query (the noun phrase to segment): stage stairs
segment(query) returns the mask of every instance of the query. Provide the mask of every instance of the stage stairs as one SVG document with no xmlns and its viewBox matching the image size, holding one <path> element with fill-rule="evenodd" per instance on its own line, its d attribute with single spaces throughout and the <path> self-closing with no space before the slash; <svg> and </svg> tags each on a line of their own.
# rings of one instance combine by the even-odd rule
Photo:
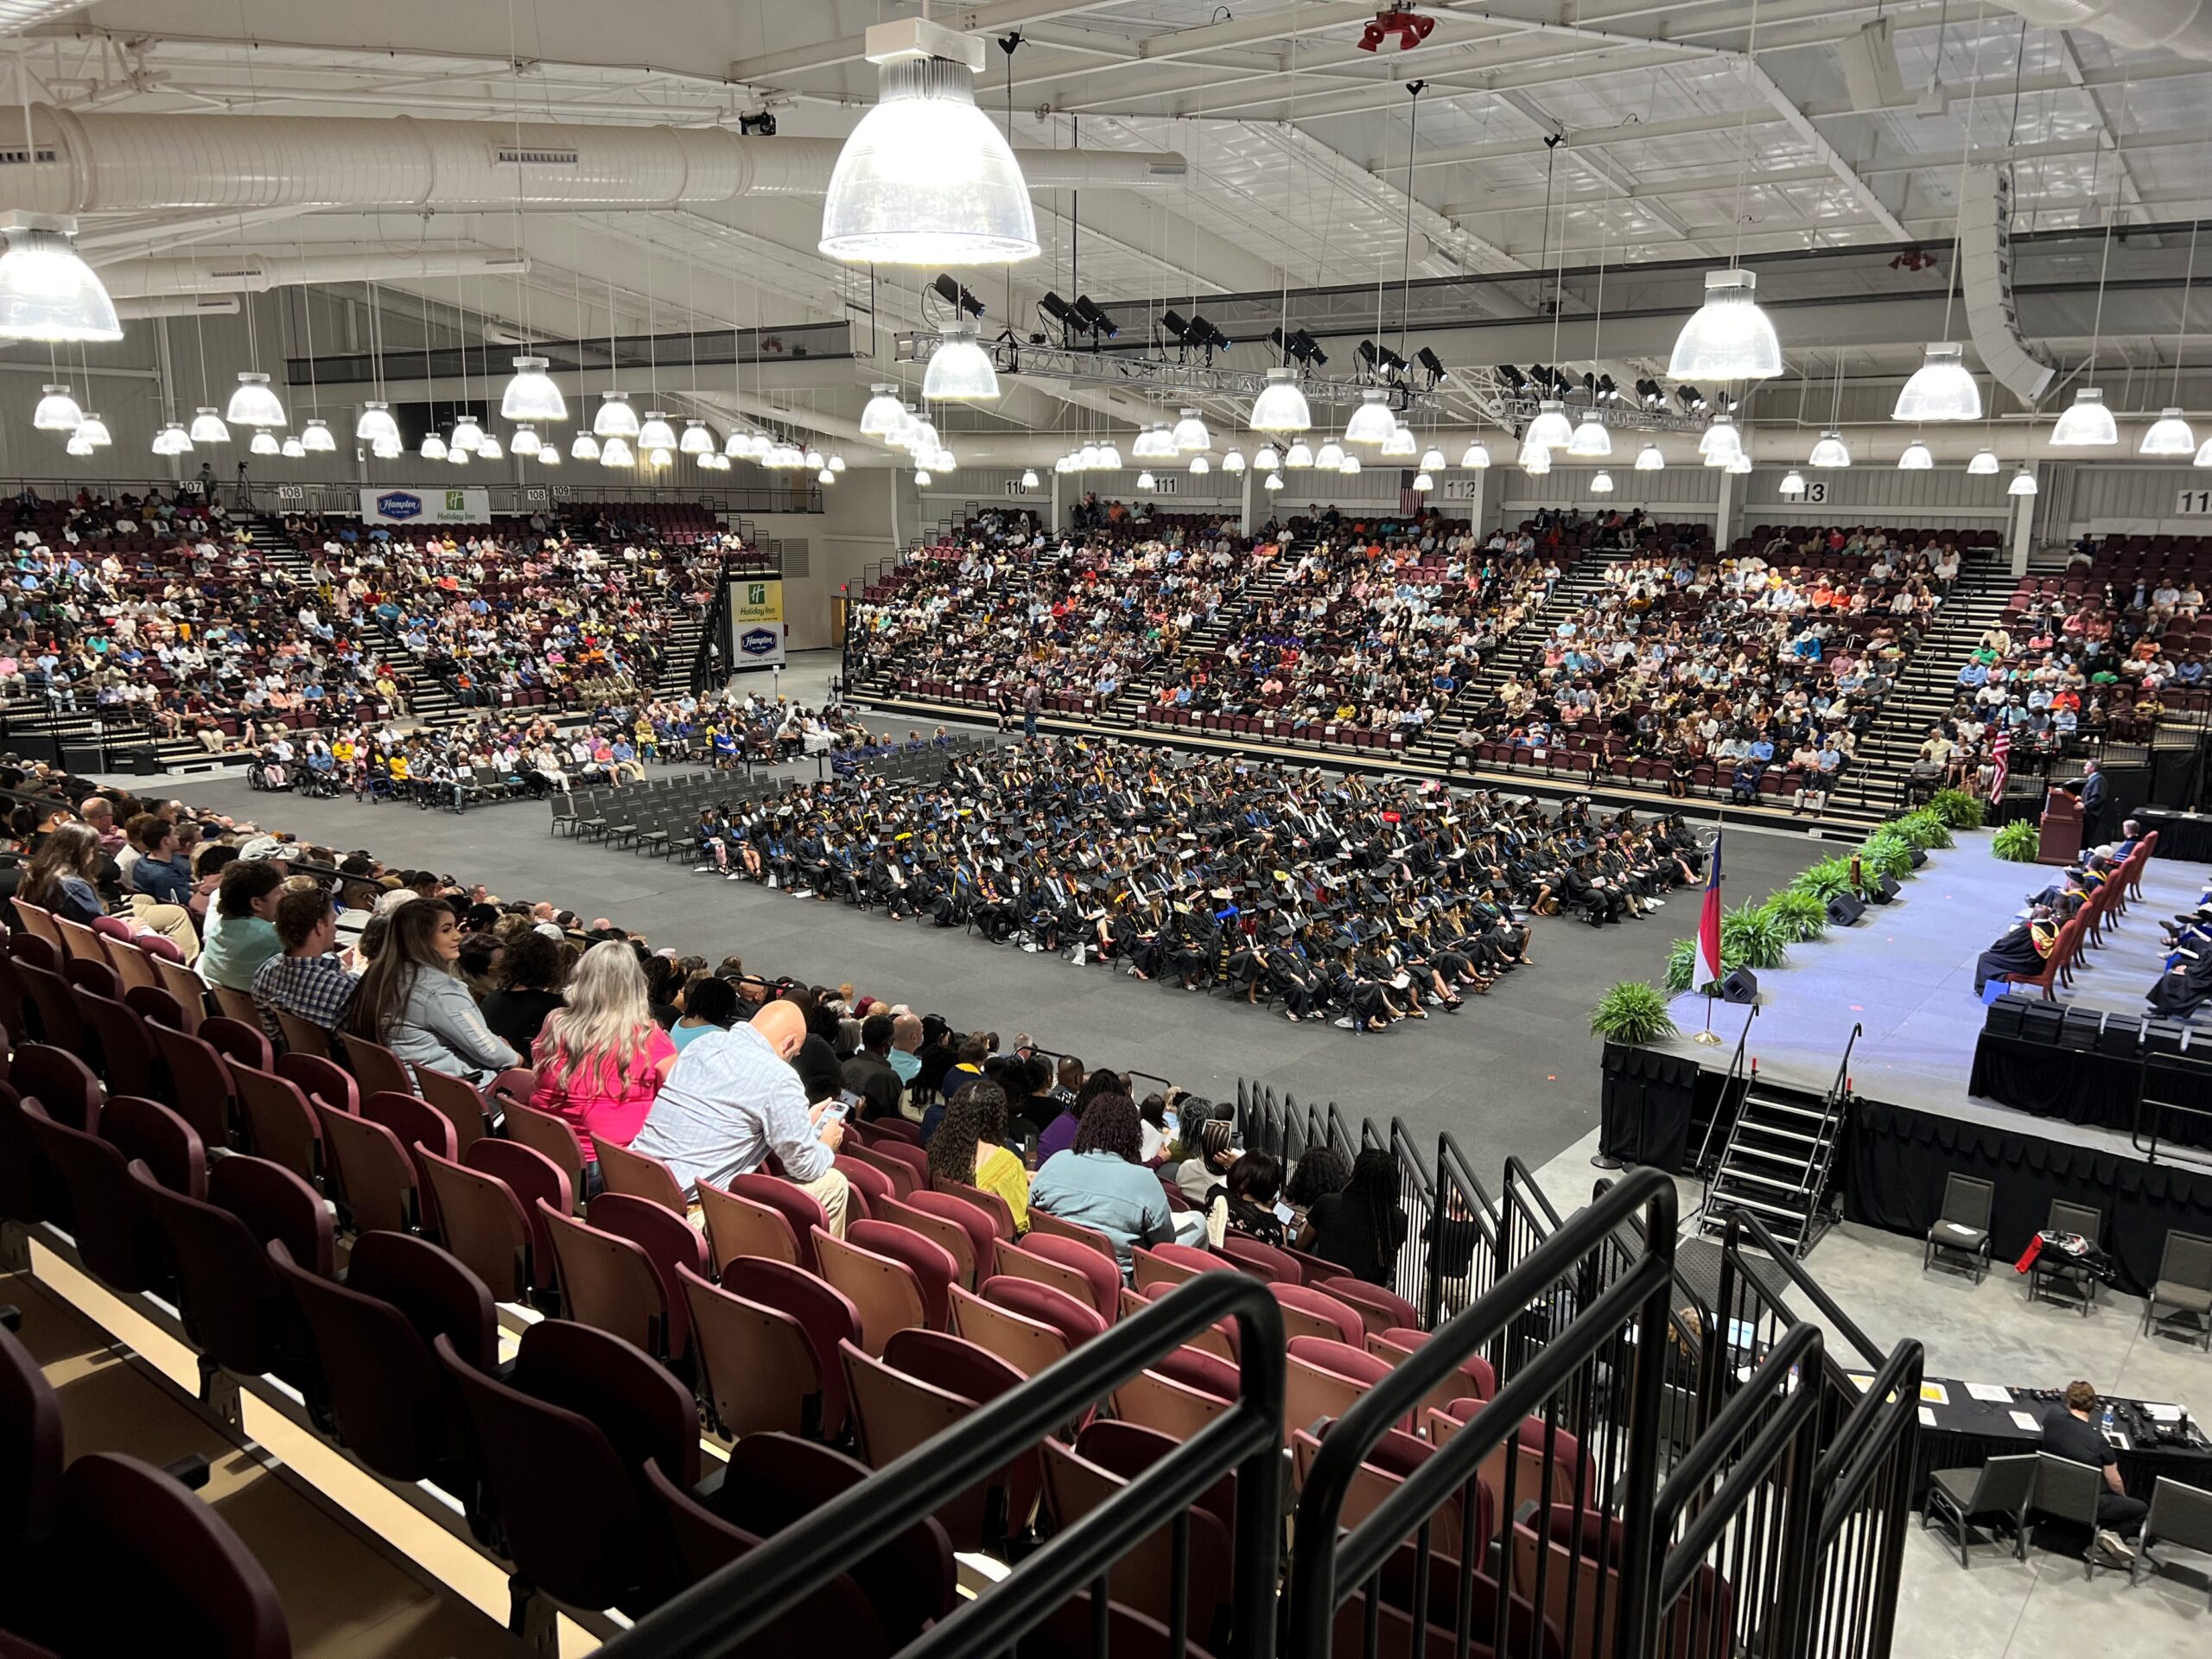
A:
<svg viewBox="0 0 2212 1659">
<path fill-rule="evenodd" d="M 1847 1090 L 1808 1090 L 1776 1084 L 1754 1075 L 1738 1108 L 1724 1151 L 1709 1179 L 1698 1219 L 1698 1235 L 1715 1238 L 1726 1234 L 1730 1211 L 1740 1209 L 1758 1217 L 1782 1249 L 1796 1259 L 1805 1255 L 1826 1224 L 1822 1205 L 1847 1103 Z"/>
</svg>

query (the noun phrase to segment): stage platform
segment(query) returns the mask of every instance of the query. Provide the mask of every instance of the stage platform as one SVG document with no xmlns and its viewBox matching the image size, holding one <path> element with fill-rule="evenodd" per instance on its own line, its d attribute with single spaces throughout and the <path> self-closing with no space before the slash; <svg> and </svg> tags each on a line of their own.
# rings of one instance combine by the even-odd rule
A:
<svg viewBox="0 0 2212 1659">
<path fill-rule="evenodd" d="M 1759 974 L 1760 999 L 1748 1046 L 1761 1075 L 1778 1083 L 1823 1091 L 1832 1084 L 1854 1022 L 1864 1027 L 1852 1054 L 1851 1071 L 1858 1096 L 1916 1111 L 1936 1113 L 2133 1156 L 2126 1134 L 2040 1118 L 1970 1096 L 1969 1081 L 1986 1010 L 1973 991 L 1975 960 L 2057 871 L 2054 867 L 2007 862 L 1991 855 L 1989 832 L 1961 833 L 1955 847 L 1934 853 L 1889 906 L 1870 907 L 1859 925 L 1790 948 L 1784 967 Z M 2212 867 L 2154 858 L 2145 868 L 2141 896 L 2060 995 L 2063 1001 L 2102 1009 L 2147 1014 L 2145 995 L 2160 969 L 2160 922 L 2196 902 Z M 1696 1045 L 1688 1036 L 1705 1024 L 1705 998 L 1676 997 L 1670 1012 L 1684 1035 L 1659 1046 L 1710 1071 L 1726 1071 L 1751 1010 L 1714 1002 L 1712 1028 L 1724 1039 L 1718 1047 Z M 1758 896 L 1731 893 L 1731 906 Z"/>
</svg>

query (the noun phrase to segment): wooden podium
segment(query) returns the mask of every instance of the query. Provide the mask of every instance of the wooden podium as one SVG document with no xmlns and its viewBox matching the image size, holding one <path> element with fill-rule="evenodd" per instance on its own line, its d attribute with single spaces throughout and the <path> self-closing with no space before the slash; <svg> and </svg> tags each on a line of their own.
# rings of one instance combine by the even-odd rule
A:
<svg viewBox="0 0 2212 1659">
<path fill-rule="evenodd" d="M 2049 791 L 2039 826 L 2038 863 L 2063 867 L 2074 863 L 2082 847 L 2082 811 L 2078 797 L 2067 789 L 2055 787 Z"/>
</svg>

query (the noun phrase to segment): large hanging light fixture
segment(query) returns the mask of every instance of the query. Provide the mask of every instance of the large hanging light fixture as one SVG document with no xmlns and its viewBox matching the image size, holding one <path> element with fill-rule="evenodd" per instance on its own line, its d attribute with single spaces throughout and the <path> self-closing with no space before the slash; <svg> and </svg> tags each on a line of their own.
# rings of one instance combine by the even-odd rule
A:
<svg viewBox="0 0 2212 1659">
<path fill-rule="evenodd" d="M 1739 451 L 1726 465 L 1725 470 L 1732 474 L 1742 475 L 1748 474 L 1754 470 L 1753 461 L 1748 453 Z"/>
<path fill-rule="evenodd" d="M 1387 402 L 1387 393 L 1382 389 L 1370 388 L 1363 391 L 1362 403 L 1351 416 L 1343 436 L 1344 443 L 1372 448 L 1379 447 L 1389 440 L 1398 423 Z"/>
<path fill-rule="evenodd" d="M 2192 462 L 2193 467 L 2201 468 L 2212 467 L 2212 437 L 2208 437 L 2199 448 Z"/>
<path fill-rule="evenodd" d="M 1407 459 L 1417 454 L 1419 448 L 1418 441 L 1410 428 L 1402 423 L 1394 427 L 1392 433 L 1381 447 L 1380 454 L 1386 459 Z"/>
<path fill-rule="evenodd" d="M 1356 454 L 1347 453 L 1344 457 L 1338 469 L 1340 474 L 1346 476 L 1357 476 L 1362 470 L 1362 464 Z"/>
<path fill-rule="evenodd" d="M 1486 445 L 1480 439 L 1471 441 L 1463 452 L 1459 464 L 1462 469 L 1485 470 L 1491 466 L 1491 458 Z"/>
<path fill-rule="evenodd" d="M 1564 410 L 1563 403 L 1554 397 L 1540 400 L 1539 413 L 1524 435 L 1524 443 L 1535 443 L 1547 448 L 1567 448 L 1572 442 L 1573 432 Z"/>
<path fill-rule="evenodd" d="M 616 389 L 601 392 L 601 404 L 594 416 L 592 429 L 593 435 L 600 439 L 620 438 L 634 441 L 639 435 L 639 419 L 626 394 Z"/>
<path fill-rule="evenodd" d="M 2158 419 L 2147 429 L 2139 448 L 2139 454 L 2147 457 L 2167 458 L 2192 454 L 2197 446 L 2192 429 L 2178 407 L 2166 407 Z"/>
<path fill-rule="evenodd" d="M 257 429 L 249 444 L 250 453 L 257 455 L 272 455 L 279 454 L 281 446 L 274 434 L 265 429 Z"/>
<path fill-rule="evenodd" d="M 486 432 L 482 436 L 475 450 L 477 458 L 485 461 L 497 461 L 504 458 L 504 448 L 495 435 Z"/>
<path fill-rule="evenodd" d="M 47 384 L 42 388 L 42 396 L 35 410 L 33 425 L 38 430 L 73 432 L 82 421 L 82 411 L 67 384 Z"/>
<path fill-rule="evenodd" d="M 1982 404 L 1976 382 L 1963 365 L 1961 346 L 1948 341 L 1927 345 L 1923 365 L 1914 372 L 1901 390 L 1891 418 L 1902 422 L 1978 420 L 1982 415 Z"/>
<path fill-rule="evenodd" d="M 1148 468 L 1138 474 L 1135 487 L 1140 491 L 1149 492 L 1156 489 L 1156 480 Z"/>
<path fill-rule="evenodd" d="M 559 449 L 556 442 L 546 442 L 541 449 L 537 459 L 540 466 L 545 467 L 556 467 L 562 464 Z"/>
<path fill-rule="evenodd" d="M 517 428 L 512 437 L 508 447 L 516 456 L 527 457 L 537 455 L 544 446 L 542 439 L 532 426 L 525 424 Z"/>
<path fill-rule="evenodd" d="M 950 266 L 1011 264 L 1035 257 L 1040 249 L 1028 189 L 1008 143 L 975 104 L 973 80 L 983 66 L 984 41 L 920 17 L 874 25 L 867 31 L 864 55 L 880 67 L 879 99 L 847 139 L 835 165 L 823 208 L 819 251 L 848 263 Z"/>
<path fill-rule="evenodd" d="M 1152 423 L 1141 429 L 1134 441 L 1129 453 L 1132 459 L 1147 461 L 1166 457 L 1173 453 L 1172 434 L 1163 423 Z"/>
<path fill-rule="evenodd" d="M 1831 429 L 1823 430 L 1808 456 L 1808 464 L 1816 469 L 1840 469 L 1849 467 L 1852 463 L 1850 452 L 1838 429 Z"/>
<path fill-rule="evenodd" d="M 619 435 L 607 438 L 601 447 L 600 461 L 602 467 L 611 469 L 632 467 L 636 462 L 629 441 Z"/>
<path fill-rule="evenodd" d="M 189 429 L 189 435 L 194 444 L 229 442 L 230 435 L 227 427 L 213 406 L 197 406 L 194 418 Z"/>
<path fill-rule="evenodd" d="M 1433 475 L 1424 469 L 1416 473 L 1410 487 L 1417 493 L 1427 493 L 1433 488 Z M 1611 486 L 1609 480 L 1604 486 L 1610 489 Z"/>
<path fill-rule="evenodd" d="M 232 393 L 224 417 L 230 423 L 264 428 L 283 427 L 287 422 L 283 404 L 270 387 L 269 374 L 249 371 L 238 374 L 238 387 Z"/>
<path fill-rule="evenodd" d="M 569 416 L 563 393 L 547 372 L 549 359 L 536 355 L 522 355 L 512 359 L 516 372 L 503 391 L 500 412 L 503 419 L 540 425 L 565 423 Z"/>
<path fill-rule="evenodd" d="M 678 442 L 672 427 L 663 412 L 651 410 L 645 414 L 636 440 L 637 447 L 641 452 L 658 448 L 674 450 Z"/>
<path fill-rule="evenodd" d="M 302 442 L 297 436 L 287 435 L 281 447 L 281 452 L 283 457 L 289 459 L 303 459 L 306 452 Z"/>
<path fill-rule="evenodd" d="M 1285 482 L 1278 473 L 1270 473 L 1263 481 L 1263 487 L 1270 492 L 1278 492 L 1285 487 Z"/>
<path fill-rule="evenodd" d="M 1283 466 L 1294 469 L 1312 468 L 1316 465 L 1313 453 L 1302 440 L 1296 440 L 1289 447 L 1283 455 Z"/>
<path fill-rule="evenodd" d="M 1198 410 L 1192 408 L 1184 408 L 1179 410 L 1179 416 L 1172 431 L 1172 439 L 1177 452 L 1186 454 L 1210 449 L 1211 442 L 1211 434 Z"/>
<path fill-rule="evenodd" d="M 89 457 L 95 453 L 94 448 L 80 431 L 71 435 L 65 447 L 65 453 L 73 457 L 79 458 Z"/>
<path fill-rule="evenodd" d="M 601 456 L 601 446 L 590 429 L 585 429 L 578 431 L 570 446 L 569 454 L 571 459 L 580 461 L 597 461 Z"/>
<path fill-rule="evenodd" d="M 388 403 L 370 401 L 364 404 L 356 423 L 354 435 L 357 442 L 372 446 L 381 443 L 397 442 L 400 435 L 395 419 L 390 412 Z"/>
<path fill-rule="evenodd" d="M 1417 464 L 1420 470 L 1432 473 L 1445 470 L 1447 464 L 1444 454 L 1440 448 L 1433 444 L 1422 453 Z"/>
<path fill-rule="evenodd" d="M 1777 486 L 1777 491 L 1780 495 L 1789 498 L 1802 497 L 1807 493 L 1808 486 L 1801 472 L 1793 467 L 1785 475 Z"/>
<path fill-rule="evenodd" d="M 470 459 L 470 452 L 457 447 L 448 447 L 446 458 L 449 464 L 459 466 L 466 466 Z"/>
<path fill-rule="evenodd" d="M 1908 443 L 1901 453 L 1897 467 L 1901 471 L 1922 471 L 1933 469 L 1934 462 L 1932 454 L 1926 444 L 1916 437 Z"/>
<path fill-rule="evenodd" d="M 1634 463 L 1634 470 L 1639 472 L 1655 472 L 1665 469 L 1664 454 L 1656 444 L 1647 442 L 1639 450 Z"/>
<path fill-rule="evenodd" d="M 14 211 L 0 218 L 0 339 L 56 343 L 113 342 L 124 336 L 114 307 L 103 284 L 74 249 L 75 220 Z"/>
<path fill-rule="evenodd" d="M 1774 326 L 1755 300 L 1756 274 L 1737 267 L 1707 273 L 1703 304 L 1685 325 L 1674 345 L 1668 372 L 1675 379 L 1738 381 L 1771 378 L 1782 372 L 1782 356 Z"/>
<path fill-rule="evenodd" d="M 156 435 L 151 444 L 152 453 L 165 457 L 181 454 L 190 451 L 191 444 L 188 434 L 181 423 L 172 421 L 166 423 L 162 430 Z"/>
<path fill-rule="evenodd" d="M 1244 473 L 1247 469 L 1246 460 L 1238 449 L 1232 448 L 1225 451 L 1222 462 L 1222 469 L 1224 474 L 1236 474 Z"/>
<path fill-rule="evenodd" d="M 1609 472 L 1602 469 L 1594 474 L 1589 486 L 1592 493 L 1609 493 L 1614 491 L 1614 482 Z"/>
<path fill-rule="evenodd" d="M 1285 365 L 1269 369 L 1266 384 L 1255 402 L 1247 424 L 1254 432 L 1296 434 L 1308 430 L 1312 424 L 1309 404 L 1302 390 L 1297 384 L 1294 370 Z"/>
<path fill-rule="evenodd" d="M 870 386 L 871 396 L 861 416 L 858 425 L 861 436 L 875 439 L 887 439 L 904 426 L 905 413 L 893 386 L 880 382 Z"/>
<path fill-rule="evenodd" d="M 1593 414 L 1585 416 L 1574 429 L 1567 448 L 1568 455 L 1579 458 L 1610 457 L 1612 448 L 1609 430 Z"/>
<path fill-rule="evenodd" d="M 1100 466 L 1106 470 L 1120 470 L 1123 464 L 1122 454 L 1117 447 L 1109 438 L 1102 443 Z"/>
<path fill-rule="evenodd" d="M 1524 442 L 1517 460 L 1517 464 L 1525 474 L 1534 476 L 1541 476 L 1548 474 L 1552 467 L 1551 451 L 1548 446 L 1537 443 Z"/>
<path fill-rule="evenodd" d="M 452 448 L 465 454 L 477 454 L 486 441 L 486 436 L 474 416 L 464 410 L 456 418 L 448 442 Z"/>
<path fill-rule="evenodd" d="M 1725 467 L 1742 453 L 1740 435 L 1731 416 L 1724 414 L 1715 417 L 1700 439 L 1699 451 L 1707 467 Z"/>
<path fill-rule="evenodd" d="M 2008 496 L 2034 496 L 2038 493 L 2037 480 L 2031 471 L 2024 467 L 2017 472 L 2007 486 Z"/>
<path fill-rule="evenodd" d="M 417 451 L 421 459 L 426 461 L 435 461 L 448 459 L 448 450 L 447 443 L 435 428 L 425 432 Z"/>
<path fill-rule="evenodd" d="M 818 448 L 810 444 L 804 451 L 802 456 L 802 465 L 809 469 L 820 470 L 827 466 L 826 458 Z M 954 470 L 950 461 L 946 460 L 938 470 L 946 471 Z M 936 452 L 941 456 L 948 456 L 950 452 L 940 445 Z"/>
<path fill-rule="evenodd" d="M 1032 489 L 1039 487 L 1039 480 L 1038 474 L 1033 469 L 1025 469 L 1020 483 L 1024 488 Z"/>
<path fill-rule="evenodd" d="M 2000 464 L 1993 450 L 1985 448 L 1977 452 L 1970 460 L 1965 469 L 1967 474 L 1977 476 L 1993 476 L 2000 471 Z"/>
<path fill-rule="evenodd" d="M 922 394 L 925 401 L 974 403 L 995 402 L 1001 396 L 999 381 L 989 353 L 981 346 L 972 327 L 957 327 L 944 333 L 931 356 L 925 374 Z"/>
<path fill-rule="evenodd" d="M 933 482 L 932 475 L 925 467 L 917 467 L 914 474 L 914 482 L 918 487 L 926 487 Z"/>
<path fill-rule="evenodd" d="M 1272 444 L 1262 444 L 1254 458 L 1252 464 L 1255 469 L 1264 472 L 1271 472 L 1278 469 L 1282 464 L 1281 457 Z"/>
<path fill-rule="evenodd" d="M 713 453 L 716 448 L 714 434 L 703 420 L 696 417 L 687 419 L 677 446 L 680 454 L 696 456 Z"/>
<path fill-rule="evenodd" d="M 1202 453 L 1193 456 L 1190 461 L 1188 470 L 1194 476 L 1207 475 L 1211 470 L 1211 464 L 1207 456 Z"/>
<path fill-rule="evenodd" d="M 2102 391 L 2093 387 L 2078 390 L 2074 404 L 2061 414 L 2048 441 L 2052 447 L 2107 447 L 2118 445 L 2119 436 L 2114 417 L 2104 403 Z"/>
<path fill-rule="evenodd" d="M 1334 470 L 1340 467 L 1346 453 L 1345 448 L 1333 439 L 1325 441 L 1314 454 L 1311 464 L 1322 470 Z"/>
<path fill-rule="evenodd" d="M 98 413 L 87 411 L 79 424 L 74 435 L 83 438 L 85 442 L 97 448 L 109 446 L 112 441 L 110 432 L 103 419 Z"/>
</svg>

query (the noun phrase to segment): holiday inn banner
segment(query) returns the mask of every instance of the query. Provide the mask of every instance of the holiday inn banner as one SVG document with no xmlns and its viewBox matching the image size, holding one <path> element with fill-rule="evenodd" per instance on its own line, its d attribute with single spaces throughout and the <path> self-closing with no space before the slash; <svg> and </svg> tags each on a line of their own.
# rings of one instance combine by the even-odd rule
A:
<svg viewBox="0 0 2212 1659">
<path fill-rule="evenodd" d="M 363 489 L 360 493 L 360 517 L 365 524 L 486 524 L 492 520 L 489 488 L 464 486 L 422 489 Z"/>
<path fill-rule="evenodd" d="M 728 661 L 734 670 L 756 666 L 780 666 L 785 663 L 785 630 L 782 581 L 740 577 L 731 582 L 729 610 L 731 635 Z"/>
</svg>

